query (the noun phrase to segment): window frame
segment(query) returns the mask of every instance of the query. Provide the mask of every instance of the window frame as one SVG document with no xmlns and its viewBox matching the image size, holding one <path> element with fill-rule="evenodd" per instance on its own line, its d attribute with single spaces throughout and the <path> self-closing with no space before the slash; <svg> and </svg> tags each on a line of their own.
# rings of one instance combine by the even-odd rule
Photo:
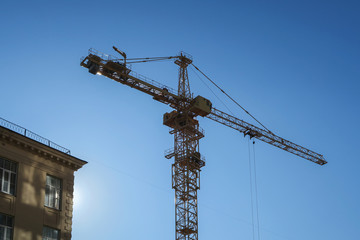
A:
<svg viewBox="0 0 360 240">
<path fill-rule="evenodd" d="M 59 240 L 61 236 L 61 231 L 59 229 L 53 228 L 49 226 L 45 225 L 43 225 L 42 238 L 42 240 Z M 57 233 L 57 237 L 56 239 L 52 238 L 52 235 L 51 237 L 45 236 L 44 235 L 46 229 L 50 230 L 51 231 L 55 230 Z"/>
<path fill-rule="evenodd" d="M 18 169 L 19 163 L 0 156 L 0 192 L 14 196 L 16 196 L 17 186 Z M 7 181 L 5 181 L 5 176 L 7 172 L 8 176 Z M 6 168 L 5 165 L 7 163 L 9 164 L 9 168 Z M 5 190 L 4 189 L 5 185 L 7 187 L 7 191 Z M 14 180 L 12 182 L 12 176 L 14 176 Z M 12 190 L 12 185 L 14 185 L 13 189 Z"/>
<path fill-rule="evenodd" d="M 8 239 L 6 238 L 5 238 L 10 230 L 10 240 L 14 239 L 13 238 L 14 222 L 14 218 L 13 216 L 1 213 L 0 214 L 1 215 L 5 217 L 6 217 L 6 223 L 5 223 L 6 225 L 1 224 L 1 221 L 0 224 L 0 228 L 4 228 L 4 236 L 0 236 L 1 240 L 4 237 L 4 239 Z M 10 227 L 7 223 L 9 218 L 10 220 L 11 218 L 11 225 Z"/>
<path fill-rule="evenodd" d="M 48 174 L 46 175 L 45 188 L 45 197 L 44 206 L 50 208 L 54 209 L 59 210 L 61 211 L 62 199 L 62 192 L 63 192 L 62 188 L 63 184 L 62 183 L 62 179 L 58 177 Z M 58 190 L 56 186 L 48 185 L 48 177 L 59 181 L 59 188 Z M 54 189 L 55 189 L 53 198 L 54 200 L 55 201 L 51 201 L 51 197 L 50 199 L 52 193 L 51 190 Z M 57 200 L 58 199 L 58 207 L 56 206 Z M 49 186 L 49 192 L 47 195 L 48 189 Z M 56 196 L 58 193 L 58 198 Z"/>
</svg>

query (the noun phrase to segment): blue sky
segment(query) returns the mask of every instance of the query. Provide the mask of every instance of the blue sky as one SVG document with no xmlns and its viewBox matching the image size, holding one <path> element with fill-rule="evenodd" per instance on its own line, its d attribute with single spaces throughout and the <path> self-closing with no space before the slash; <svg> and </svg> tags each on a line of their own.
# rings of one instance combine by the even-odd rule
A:
<svg viewBox="0 0 360 240">
<path fill-rule="evenodd" d="M 106 53 L 115 54 L 111 47 L 115 45 L 127 53 L 128 57 L 173 56 L 182 50 L 191 54 L 195 64 L 276 134 L 324 155 L 329 164 L 322 167 L 260 142 L 255 143 L 259 208 L 260 236 L 263 240 L 337 239 L 357 240 L 360 233 L 359 155 L 358 151 L 360 87 L 360 22 L 358 1 L 304 1 L 35 1 L 4 1 L 0 2 L 1 54 L 1 117 L 27 128 L 72 150 L 73 155 L 90 163 L 76 173 L 73 239 L 174 239 L 174 193 L 171 187 L 171 161 L 164 158 L 164 150 L 173 146 L 173 138 L 162 124 L 162 116 L 170 108 L 133 89 L 123 86 L 101 76 L 94 76 L 79 66 L 80 58 L 92 47 Z M 253 239 L 252 230 L 248 140 L 233 130 L 206 119 L 199 120 L 207 135 L 200 143 L 200 149 L 207 159 L 207 165 L 203 168 L 199 196 L 199 239 Z M 133 64 L 133 70 L 176 89 L 177 83 L 177 68 L 173 62 Z M 190 69 L 189 74 L 192 91 L 210 99 L 217 108 L 227 110 Z M 252 121 L 220 94 L 216 92 L 237 117 Z"/>
</svg>

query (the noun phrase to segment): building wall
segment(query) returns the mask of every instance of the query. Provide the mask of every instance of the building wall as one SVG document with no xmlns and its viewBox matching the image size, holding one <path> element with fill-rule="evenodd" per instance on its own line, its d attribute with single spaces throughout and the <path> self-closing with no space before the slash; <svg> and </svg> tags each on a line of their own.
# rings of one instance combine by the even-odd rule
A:
<svg viewBox="0 0 360 240">
<path fill-rule="evenodd" d="M 42 240 L 43 225 L 60 230 L 61 240 L 71 240 L 71 235 L 73 199 L 74 171 L 79 168 L 70 163 L 78 160 L 74 159 L 69 155 L 65 154 L 29 139 L 11 132 L 7 132 L 0 129 L 0 157 L 13 161 L 18 163 L 16 192 L 14 196 L 4 193 L 0 191 L 0 212 L 14 217 L 13 239 L 18 240 Z M 62 186 L 60 210 L 55 209 L 44 206 L 45 202 L 45 196 L 46 176 L 49 175 L 61 179 Z"/>
</svg>

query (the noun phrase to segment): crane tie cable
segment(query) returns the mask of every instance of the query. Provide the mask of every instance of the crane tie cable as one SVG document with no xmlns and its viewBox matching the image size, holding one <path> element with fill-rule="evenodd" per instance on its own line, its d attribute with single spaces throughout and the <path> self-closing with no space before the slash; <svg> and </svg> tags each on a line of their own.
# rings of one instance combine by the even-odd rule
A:
<svg viewBox="0 0 360 240">
<path fill-rule="evenodd" d="M 243 107 L 230 96 L 221 88 L 213 81 L 206 75 L 197 67 L 193 64 L 191 65 L 197 70 L 205 77 L 214 85 L 222 92 L 231 100 L 243 110 L 250 116 L 265 129 L 270 133 L 274 135 L 271 131 L 267 128 L 251 114 Z"/>
</svg>

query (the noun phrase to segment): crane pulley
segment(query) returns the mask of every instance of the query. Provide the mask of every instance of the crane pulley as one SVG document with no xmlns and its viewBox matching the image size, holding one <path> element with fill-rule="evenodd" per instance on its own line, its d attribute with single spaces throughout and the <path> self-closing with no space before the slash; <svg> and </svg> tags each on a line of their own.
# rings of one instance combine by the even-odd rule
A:
<svg viewBox="0 0 360 240">
<path fill-rule="evenodd" d="M 222 111 L 214 108 L 209 100 L 201 96 L 194 97 L 190 90 L 187 68 L 192 62 L 191 56 L 182 52 L 180 55 L 167 57 L 139 58 L 127 58 L 125 53 L 114 47 L 115 51 L 122 55 L 123 59 L 116 58 L 102 53 L 93 49 L 89 49 L 89 54 L 82 60 L 80 65 L 88 69 L 90 73 L 102 75 L 125 85 L 143 92 L 153 97 L 153 99 L 168 105 L 175 110 L 164 114 L 163 120 L 163 124 L 171 128 L 170 132 L 174 137 L 174 148 L 167 151 L 165 157 L 169 159 L 175 158 L 172 168 L 172 186 L 175 190 L 176 232 L 176 240 L 198 240 L 198 217 L 197 192 L 200 188 L 200 174 L 201 168 L 205 166 L 205 160 L 199 151 L 199 140 L 204 137 L 204 131 L 200 128 L 199 123 L 196 117 L 201 116 L 212 120 L 234 129 L 244 134 L 257 139 L 320 165 L 323 165 L 327 163 L 322 155 L 308 149 L 276 135 L 267 129 L 261 128 L 246 122 Z M 167 86 L 150 79 L 131 70 L 129 63 L 135 63 L 167 60 L 174 59 L 175 64 L 179 65 L 179 79 L 177 91 Z"/>
</svg>

